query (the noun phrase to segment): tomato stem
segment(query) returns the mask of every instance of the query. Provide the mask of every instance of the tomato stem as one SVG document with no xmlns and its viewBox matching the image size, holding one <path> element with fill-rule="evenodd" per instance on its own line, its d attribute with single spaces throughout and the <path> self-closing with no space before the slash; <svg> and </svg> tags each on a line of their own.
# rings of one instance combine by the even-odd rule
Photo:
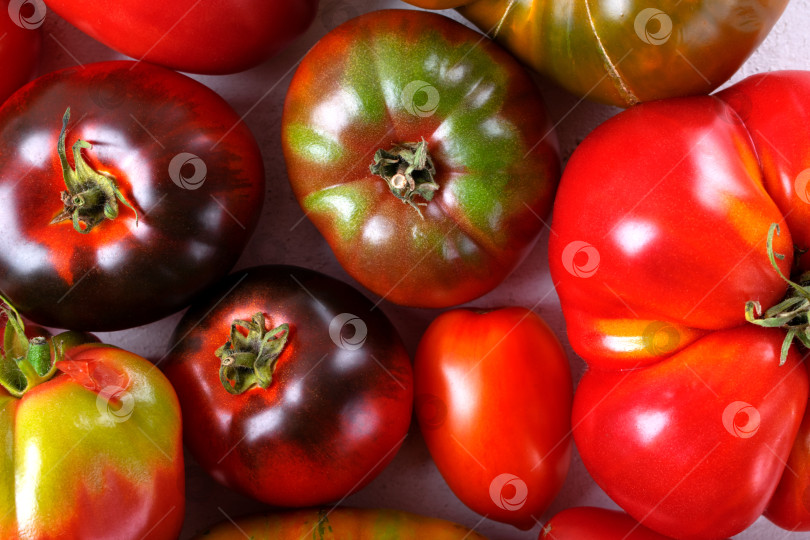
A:
<svg viewBox="0 0 810 540">
<path fill-rule="evenodd" d="M 232 322 L 229 340 L 214 353 L 221 361 L 219 374 L 222 385 L 229 393 L 238 395 L 256 386 L 266 389 L 270 386 L 274 370 L 278 359 L 284 349 L 288 339 L 290 329 L 288 324 L 283 324 L 271 330 L 266 330 L 264 313 L 257 312 L 250 321 L 236 320 Z M 240 328 L 247 330 L 247 335 L 243 334 Z"/>
<path fill-rule="evenodd" d="M 75 169 L 68 163 L 65 144 L 66 130 L 70 117 L 70 107 L 64 113 L 57 149 L 67 190 L 62 192 L 61 197 L 64 207 L 49 223 L 54 224 L 70 220 L 75 230 L 81 233 L 89 233 L 93 228 L 106 219 L 114 220 L 119 214 L 118 201 L 135 212 L 135 222 L 138 226 L 138 213 L 121 192 L 114 177 L 106 172 L 94 170 L 86 161 L 81 153 L 83 149 L 92 149 L 92 144 L 82 140 L 77 140 L 72 147 Z"/>
<path fill-rule="evenodd" d="M 391 150 L 378 149 L 375 154 L 373 163 L 370 167 L 371 172 L 385 180 L 392 194 L 415 209 L 420 216 L 424 219 L 419 206 L 426 206 L 428 203 L 418 203 L 414 200 L 417 195 L 429 203 L 440 186 L 434 180 L 436 170 L 427 148 L 427 144 L 424 139 L 417 143 L 409 142 L 395 145 Z"/>
<path fill-rule="evenodd" d="M 747 301 L 745 308 L 745 316 L 747 321 L 758 326 L 773 328 L 786 328 L 787 332 L 781 349 L 780 366 L 785 364 L 790 346 L 796 337 L 804 346 L 810 348 L 810 272 L 806 272 L 801 275 L 798 284 L 785 276 L 779 268 L 776 259 L 783 260 L 784 254 L 775 253 L 773 247 L 773 236 L 780 233 L 779 225 L 773 222 L 769 229 L 766 245 L 769 259 L 771 264 L 778 274 L 790 287 L 788 294 L 782 302 L 770 308 L 763 314 L 761 304 L 757 301 Z"/>
<path fill-rule="evenodd" d="M 50 343 L 43 337 L 36 337 L 28 341 L 25 335 L 23 321 L 16 309 L 4 298 L 0 295 L 0 311 L 6 315 L 7 319 L 4 335 L 3 354 L 0 358 L 0 385 L 8 391 L 12 396 L 20 398 L 29 390 L 35 386 L 50 379 L 55 374 L 56 368 L 52 358 Z"/>
</svg>

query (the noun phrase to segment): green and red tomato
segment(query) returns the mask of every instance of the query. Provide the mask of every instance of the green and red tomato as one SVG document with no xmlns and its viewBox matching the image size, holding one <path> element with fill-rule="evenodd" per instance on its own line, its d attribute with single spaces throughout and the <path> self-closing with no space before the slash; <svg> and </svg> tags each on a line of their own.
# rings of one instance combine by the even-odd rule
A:
<svg viewBox="0 0 810 540">
<path fill-rule="evenodd" d="M 395 510 L 372 509 L 335 508 L 331 509 L 313 509 L 241 518 L 233 522 L 224 522 L 198 536 L 195 540 L 240 540 L 248 535 L 255 540 L 299 540 L 304 537 L 320 540 L 342 540 L 350 538 L 354 540 L 423 540 L 487 540 L 483 536 L 463 526 L 443 520 Z"/>
<path fill-rule="evenodd" d="M 357 17 L 327 34 L 303 59 L 293 79 L 285 102 L 282 137 L 289 178 L 294 192 L 305 213 L 325 237 L 341 265 L 366 288 L 397 304 L 424 307 L 444 307 L 463 303 L 492 290 L 515 268 L 534 244 L 543 226 L 542 219 L 550 208 L 559 173 L 557 141 L 537 88 L 521 67 L 500 48 L 452 19 L 420 11 L 382 10 Z"/>
<path fill-rule="evenodd" d="M 172 540 L 179 534 L 184 514 L 184 475 L 180 410 L 174 390 L 164 376 L 149 361 L 121 349 L 93 342 L 95 338 L 70 331 L 48 339 L 38 336 L 28 340 L 22 321 L 12 308 L 2 307 L 10 322 L 6 327 L 0 376 L 0 428 L 5 435 L 0 450 L 3 475 L 0 479 L 0 535 L 4 538 L 64 538 L 99 539 L 139 538 L 154 540 Z"/>
<path fill-rule="evenodd" d="M 729 79 L 766 37 L 786 7 L 788 0 L 696 0 L 691 2 L 635 0 L 620 3 L 581 1 L 552 2 L 540 0 L 405 0 L 411 4 L 431 9 L 457 8 L 462 15 L 524 63 L 579 96 L 622 107 L 663 98 L 707 94 Z"/>
</svg>

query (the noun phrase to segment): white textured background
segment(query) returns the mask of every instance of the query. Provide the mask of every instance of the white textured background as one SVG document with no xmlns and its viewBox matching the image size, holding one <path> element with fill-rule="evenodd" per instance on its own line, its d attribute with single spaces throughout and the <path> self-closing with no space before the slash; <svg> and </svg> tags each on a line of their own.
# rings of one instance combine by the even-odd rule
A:
<svg viewBox="0 0 810 540">
<path fill-rule="evenodd" d="M 312 268 L 361 287 L 343 271 L 318 231 L 306 219 L 291 230 L 303 215 L 288 185 L 280 142 L 280 122 L 285 94 L 295 65 L 307 51 L 329 29 L 362 12 L 393 7 L 410 8 L 398 0 L 322 0 L 318 17 L 308 32 L 277 57 L 252 70 L 237 75 L 217 77 L 194 76 L 223 96 L 240 115 L 252 110 L 244 119 L 257 138 L 263 153 L 268 180 L 264 216 L 238 267 L 267 263 L 284 263 Z M 403 447 L 391 465 L 365 489 L 346 500 L 347 505 L 397 508 L 460 522 L 496 540 L 536 539 L 540 530 L 539 524 L 530 533 L 484 519 L 466 508 L 447 487 L 432 462 L 415 424 Z M 484 307 L 519 305 L 530 307 L 538 303 L 535 310 L 547 320 L 567 349 L 575 380 L 580 378 L 585 364 L 569 349 L 559 304 L 548 273 L 546 233 L 522 266 L 494 291 L 471 304 Z M 766 41 L 732 79 L 732 83 L 754 73 L 779 69 L 810 69 L 810 0 L 793 0 Z M 226 518 L 263 510 L 264 506 L 216 484 L 187 456 L 187 515 L 182 538 L 188 538 L 205 527 Z M 577 105 L 577 98 L 536 77 L 554 122 L 563 118 L 558 127 L 563 159 L 567 159 L 584 136 L 600 123 L 619 110 L 587 102 Z M 45 45 L 40 73 L 72 65 L 123 58 L 80 32 L 50 12 L 44 25 Z M 105 340 L 156 361 L 168 347 L 171 333 L 179 318 L 178 314 L 145 327 L 98 335 Z M 585 505 L 616 507 L 593 482 L 575 452 L 572 468 L 560 495 L 548 510 L 544 520 L 567 507 Z M 403 308 L 385 302 L 380 306 L 400 331 L 412 355 L 420 337 L 438 311 Z M 762 519 L 735 539 L 808 538 L 808 533 L 788 533 Z M 453 11 L 446 11 L 449 16 L 461 20 Z"/>
</svg>

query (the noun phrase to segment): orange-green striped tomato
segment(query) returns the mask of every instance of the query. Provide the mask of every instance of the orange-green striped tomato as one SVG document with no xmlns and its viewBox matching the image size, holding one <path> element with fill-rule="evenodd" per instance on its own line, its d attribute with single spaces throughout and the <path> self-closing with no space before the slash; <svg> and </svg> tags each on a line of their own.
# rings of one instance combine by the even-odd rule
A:
<svg viewBox="0 0 810 540">
<path fill-rule="evenodd" d="M 167 540 L 177 538 L 184 516 L 184 484 L 180 410 L 174 391 L 166 378 L 145 359 L 121 349 L 99 344 L 85 344 L 67 350 L 64 359 L 57 361 L 48 374 L 40 378 L 36 362 L 16 361 L 24 377 L 7 377 L 9 353 L 3 360 L 2 387 L 0 391 L 0 472 L 0 539 Z M 43 341 L 45 366 L 50 364 L 49 345 Z"/>
<path fill-rule="evenodd" d="M 522 67 L 501 48 L 450 18 L 417 10 L 383 10 L 359 16 L 327 34 L 302 60 L 287 95 L 283 120 L 283 144 L 290 181 L 302 209 L 326 238 L 341 265 L 364 286 L 396 304 L 423 307 L 445 307 L 469 301 L 495 288 L 519 263 L 538 238 L 559 178 L 558 144 L 538 90 Z"/>
<path fill-rule="evenodd" d="M 577 95 L 623 107 L 656 99 L 709 93 L 727 80 L 765 38 L 786 6 L 789 0 L 630 0 L 619 2 L 582 0 L 404 0 L 414 5 L 431 9 L 459 8 L 459 12 L 509 50 L 523 62 Z"/>
<path fill-rule="evenodd" d="M 195 540 L 241 540 L 247 536 L 252 540 L 299 540 L 303 538 L 317 540 L 481 540 L 486 538 L 458 524 L 401 511 L 390 510 L 338 508 L 333 510 L 320 510 L 314 509 L 244 518 L 223 522 L 201 535 Z"/>
</svg>

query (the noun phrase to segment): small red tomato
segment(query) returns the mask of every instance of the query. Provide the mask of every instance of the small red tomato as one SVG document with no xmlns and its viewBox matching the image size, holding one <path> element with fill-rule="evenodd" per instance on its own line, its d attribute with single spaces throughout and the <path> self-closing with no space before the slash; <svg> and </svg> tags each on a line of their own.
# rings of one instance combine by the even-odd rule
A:
<svg viewBox="0 0 810 540">
<path fill-rule="evenodd" d="M 577 507 L 564 510 L 555 515 L 544 527 L 540 533 L 539 540 L 666 540 L 670 538 L 657 533 L 641 525 L 628 515 L 623 512 L 593 507 Z"/>
<path fill-rule="evenodd" d="M 420 342 L 415 363 L 417 416 L 427 445 L 440 472 L 458 498 L 479 514 L 526 529 L 532 527 L 553 500 L 565 480 L 571 459 L 570 417 L 572 402 L 572 381 L 567 358 L 557 338 L 540 317 L 525 308 L 511 307 L 483 313 L 466 310 L 455 310 L 444 313 L 431 324 Z"/>
</svg>

